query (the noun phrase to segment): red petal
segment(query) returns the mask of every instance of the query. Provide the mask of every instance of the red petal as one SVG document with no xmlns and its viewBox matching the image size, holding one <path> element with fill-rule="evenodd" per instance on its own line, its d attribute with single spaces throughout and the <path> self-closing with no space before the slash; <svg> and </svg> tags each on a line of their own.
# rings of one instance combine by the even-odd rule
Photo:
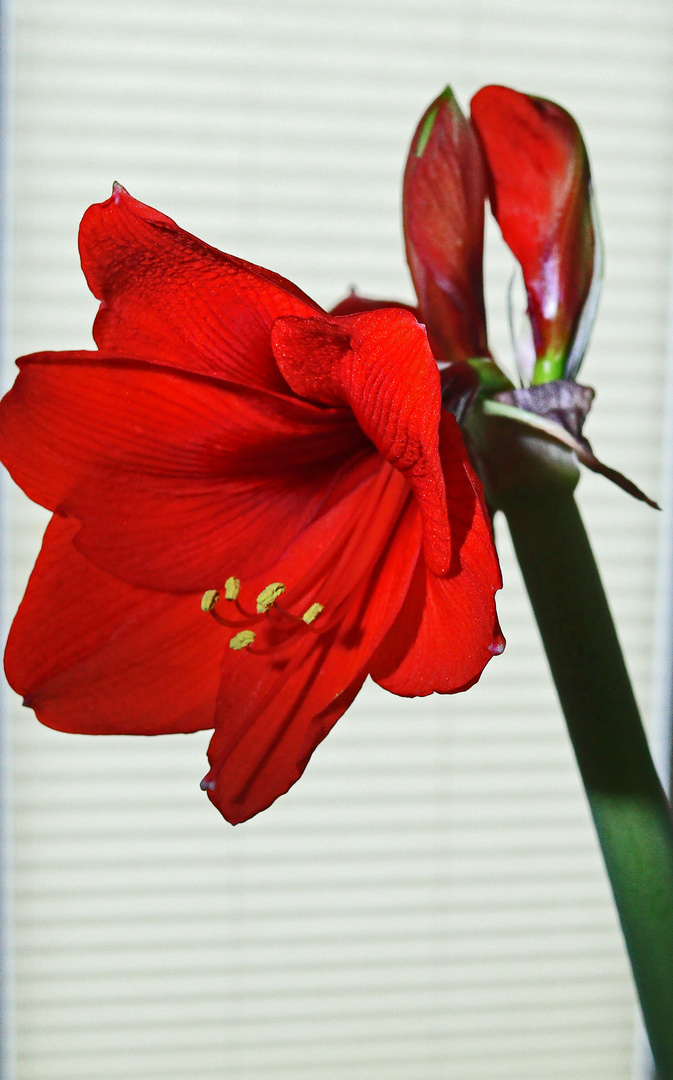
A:
<svg viewBox="0 0 673 1080">
<path fill-rule="evenodd" d="M 445 488 L 438 449 L 438 430 L 441 402 L 439 374 L 424 331 L 410 313 L 397 309 L 383 309 L 331 320 L 288 318 L 277 319 L 272 332 L 273 351 L 284 377 L 298 395 L 333 404 L 344 402 L 350 406 L 362 430 L 384 458 L 402 472 L 414 491 L 422 512 L 426 558 L 436 574 L 447 572 L 451 559 L 451 536 L 447 517 Z"/>
<path fill-rule="evenodd" d="M 422 319 L 426 322 L 431 343 L 438 359 L 453 361 L 489 356 L 482 279 L 484 216 L 486 181 L 480 149 L 470 124 L 463 115 L 451 91 L 448 87 L 425 112 L 413 138 L 404 176 L 403 214 L 407 256 L 418 298 Z"/>
<path fill-rule="evenodd" d="M 294 399 L 230 387 L 218 381 L 121 361 L 99 360 L 99 354 L 40 354 L 25 359 L 17 383 L 0 405 L 0 455 L 19 484 L 34 501 L 78 518 L 83 524 L 75 545 L 104 569 L 136 585 L 168 591 L 190 592 L 218 586 L 231 574 L 243 576 L 272 565 L 319 510 L 342 475 L 363 468 L 367 476 L 378 461 L 347 410 L 328 411 Z"/>
<path fill-rule="evenodd" d="M 592 281 L 595 237 L 591 220 L 589 163 L 579 128 L 569 113 L 551 101 L 526 95 L 502 86 L 484 86 L 471 102 L 472 119 L 486 153 L 492 209 L 504 238 L 521 265 L 527 287 L 529 310 L 538 357 L 553 352 L 563 359 L 567 354 Z"/>
<path fill-rule="evenodd" d="M 222 253 L 182 230 L 169 218 L 135 200 L 120 185 L 115 185 L 111 199 L 88 208 L 80 227 L 80 251 L 83 269 L 92 292 L 102 303 L 94 327 L 94 337 L 100 350 L 109 354 L 158 363 L 266 389 L 284 389 L 270 351 L 269 328 L 277 315 L 312 315 L 322 310 L 290 282 L 264 269 Z"/>
<path fill-rule="evenodd" d="M 441 449 L 454 542 L 455 563 L 449 576 L 440 578 L 429 571 L 423 557 L 419 560 L 407 598 L 396 621 L 372 661 L 372 677 L 384 688 L 402 696 L 424 696 L 433 692 L 450 693 L 466 689 L 477 680 L 489 659 L 505 647 L 496 616 L 494 594 L 502 584 L 489 521 L 480 484 L 471 467 L 455 419 L 447 413 L 443 415 Z"/>
<path fill-rule="evenodd" d="M 329 311 L 329 315 L 334 316 L 351 315 L 386 308 L 395 308 L 409 311 L 418 319 L 420 318 L 418 308 L 397 301 L 379 300 L 362 297 L 352 290 L 350 294 Z"/>
<path fill-rule="evenodd" d="M 8 679 L 44 724 L 64 731 L 93 734 L 151 734 L 192 731 L 213 726 L 223 644 L 220 628 L 200 610 L 200 596 L 177 596 L 135 588 L 103 572 L 76 551 L 71 542 L 79 523 L 55 516 L 46 531 L 44 543 L 8 639 L 5 662 Z"/>
<path fill-rule="evenodd" d="M 212 801 L 232 824 L 243 821 L 267 807 L 299 778 L 316 746 L 352 701 L 366 674 L 368 661 L 400 609 L 418 556 L 421 537 L 418 512 L 399 514 L 400 496 L 404 499 L 405 486 L 400 477 L 391 472 L 390 506 L 374 518 L 367 542 L 385 541 L 391 528 L 391 515 L 398 518 L 391 539 L 371 572 L 365 575 L 353 591 L 349 591 L 348 574 L 345 570 L 343 588 L 349 599 L 342 619 L 322 633 L 306 632 L 294 649 L 280 654 L 256 655 L 252 648 L 225 657 L 217 727 L 209 752 L 212 769 L 205 781 Z M 362 514 L 371 493 L 364 489 L 360 500 L 351 504 L 352 512 Z"/>
</svg>

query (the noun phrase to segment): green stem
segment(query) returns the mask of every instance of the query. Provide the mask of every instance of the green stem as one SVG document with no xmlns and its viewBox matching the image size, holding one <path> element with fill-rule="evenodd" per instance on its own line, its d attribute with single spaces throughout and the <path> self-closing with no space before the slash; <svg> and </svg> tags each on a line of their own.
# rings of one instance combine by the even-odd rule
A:
<svg viewBox="0 0 673 1080">
<path fill-rule="evenodd" d="M 599 573 L 574 497 L 577 471 L 569 454 L 540 435 L 521 431 L 521 425 L 500 419 L 497 430 L 480 430 L 478 455 L 482 458 L 489 497 L 505 514 L 548 659 L 588 797 L 622 927 L 645 1022 L 660 1080 L 673 1080 L 673 825 L 669 805 L 655 770 Z"/>
</svg>

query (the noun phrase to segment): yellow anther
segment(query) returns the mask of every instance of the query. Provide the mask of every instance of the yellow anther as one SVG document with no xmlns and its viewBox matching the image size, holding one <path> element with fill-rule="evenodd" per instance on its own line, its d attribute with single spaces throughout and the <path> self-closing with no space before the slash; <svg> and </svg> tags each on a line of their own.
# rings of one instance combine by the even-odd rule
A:
<svg viewBox="0 0 673 1080">
<path fill-rule="evenodd" d="M 231 638 L 229 642 L 229 647 L 236 651 L 243 649 L 247 647 L 254 642 L 256 635 L 254 631 L 248 630 L 242 630 Z"/>
<path fill-rule="evenodd" d="M 220 595 L 218 591 L 212 588 L 204 593 L 201 600 L 201 609 L 206 613 L 211 612 L 219 601 Z"/>
<path fill-rule="evenodd" d="M 309 607 L 302 617 L 303 621 L 307 624 L 311 624 L 321 613 L 324 609 L 324 606 L 316 602 Z"/>
<path fill-rule="evenodd" d="M 275 602 L 286 590 L 286 586 L 280 582 L 273 582 L 260 592 L 257 598 L 257 613 L 261 614 L 266 612 L 272 607 Z"/>
<path fill-rule="evenodd" d="M 227 579 L 225 583 L 225 599 L 229 601 L 234 601 L 238 597 L 241 585 L 240 579 L 232 576 Z"/>
</svg>

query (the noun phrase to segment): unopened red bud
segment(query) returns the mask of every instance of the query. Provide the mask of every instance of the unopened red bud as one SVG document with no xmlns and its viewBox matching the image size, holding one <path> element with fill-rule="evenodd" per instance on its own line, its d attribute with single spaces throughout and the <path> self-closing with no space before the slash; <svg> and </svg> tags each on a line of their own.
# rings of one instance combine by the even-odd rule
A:
<svg viewBox="0 0 673 1080">
<path fill-rule="evenodd" d="M 426 325 L 431 345 L 437 359 L 452 362 L 488 356 L 483 288 L 483 245 L 486 180 L 481 151 L 470 123 L 463 115 L 451 90 L 447 88 L 429 107 L 420 122 L 412 141 L 404 176 L 403 213 L 407 256 L 418 298 L 421 318 Z"/>
<path fill-rule="evenodd" d="M 484 149 L 491 206 L 506 242 L 522 267 L 537 359 L 534 382 L 574 375 L 586 345 L 597 298 L 596 289 L 591 290 L 598 239 L 593 219 L 590 166 L 578 124 L 566 110 L 546 99 L 529 96 L 502 86 L 485 86 L 474 96 L 471 105 L 472 121 Z"/>
</svg>

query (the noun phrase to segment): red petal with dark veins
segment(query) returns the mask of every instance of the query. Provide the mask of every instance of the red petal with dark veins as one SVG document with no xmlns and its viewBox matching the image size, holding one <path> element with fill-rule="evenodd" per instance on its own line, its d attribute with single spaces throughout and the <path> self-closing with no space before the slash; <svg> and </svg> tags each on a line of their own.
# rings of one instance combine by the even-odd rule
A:
<svg viewBox="0 0 673 1080">
<path fill-rule="evenodd" d="M 537 354 L 541 356 L 551 351 L 565 356 L 570 345 L 591 284 L 594 265 L 594 234 L 591 220 L 589 163 L 579 127 L 567 111 L 550 101 L 495 85 L 482 88 L 471 101 L 472 119 L 486 154 L 492 208 L 506 242 L 522 266 Z"/>
<path fill-rule="evenodd" d="M 376 466 L 378 459 L 347 409 L 327 410 L 295 399 L 228 386 L 220 381 L 86 354 L 38 354 L 23 360 L 21 374 L 0 406 L 0 456 L 30 498 L 82 521 L 75 546 L 104 569 L 138 586 L 188 593 L 216 586 L 232 573 L 244 576 L 271 566 L 321 508 L 345 473 L 354 486 Z"/>
<path fill-rule="evenodd" d="M 152 734 L 193 731 L 213 726 L 223 646 L 221 629 L 201 612 L 199 595 L 178 596 L 134 588 L 105 573 L 76 551 L 71 542 L 79 523 L 55 516 L 50 523 L 25 595 L 10 632 L 5 658 L 7 679 L 44 724 L 63 731 L 92 734 Z"/>
<path fill-rule="evenodd" d="M 264 269 L 218 251 L 183 230 L 169 218 L 135 200 L 120 185 L 115 185 L 111 199 L 91 206 L 82 219 L 79 242 L 82 266 L 91 290 L 102 303 L 94 325 L 94 338 L 101 352 L 171 366 L 264 389 L 285 389 L 270 352 L 269 329 L 276 316 L 292 314 L 307 316 L 321 312 L 320 307 L 287 280 Z"/>
<path fill-rule="evenodd" d="M 432 692 L 451 693 L 466 689 L 477 680 L 489 659 L 503 649 L 504 641 L 497 622 L 494 595 L 502 583 L 481 486 L 472 469 L 455 418 L 444 413 L 442 424 L 441 449 L 454 542 L 454 564 L 448 577 L 438 577 L 429 570 L 423 558 L 419 559 L 406 600 L 395 623 L 372 660 L 371 676 L 387 690 L 402 696 L 424 696 Z"/>
<path fill-rule="evenodd" d="M 451 561 L 451 534 L 447 515 L 445 486 L 438 450 L 438 421 L 441 409 L 440 377 L 423 328 L 410 313 L 397 309 L 383 309 L 330 320 L 318 319 L 280 318 L 272 329 L 272 344 L 278 365 L 289 385 L 300 396 L 330 404 L 345 402 L 383 458 L 403 473 L 414 491 L 422 513 L 426 559 L 436 574 L 447 572 Z"/>
<path fill-rule="evenodd" d="M 482 278 L 484 221 L 486 181 L 481 151 L 469 121 L 465 119 L 451 91 L 448 87 L 425 112 L 413 138 L 405 170 L 403 196 L 403 215 L 407 257 L 419 301 L 421 319 L 426 323 L 431 344 L 438 359 L 452 361 L 489 356 Z"/>
<path fill-rule="evenodd" d="M 399 611 L 416 564 L 421 542 L 420 520 L 402 477 L 390 470 L 390 480 L 362 541 L 374 553 L 384 547 L 373 567 L 354 584 L 353 575 L 357 573 L 350 561 L 344 565 L 341 583 L 345 602 L 339 620 L 330 625 L 330 605 L 324 611 L 326 629 L 321 634 L 319 620 L 286 650 L 261 656 L 254 651 L 259 643 L 224 658 L 223 677 L 216 730 L 210 749 L 209 797 L 232 824 L 243 821 L 267 807 L 299 778 L 316 746 L 353 699 L 366 674 L 370 658 Z M 357 516 L 367 512 L 372 492 L 364 489 L 361 498 L 350 505 Z M 315 594 L 318 601 L 324 596 L 319 586 Z"/>
</svg>

